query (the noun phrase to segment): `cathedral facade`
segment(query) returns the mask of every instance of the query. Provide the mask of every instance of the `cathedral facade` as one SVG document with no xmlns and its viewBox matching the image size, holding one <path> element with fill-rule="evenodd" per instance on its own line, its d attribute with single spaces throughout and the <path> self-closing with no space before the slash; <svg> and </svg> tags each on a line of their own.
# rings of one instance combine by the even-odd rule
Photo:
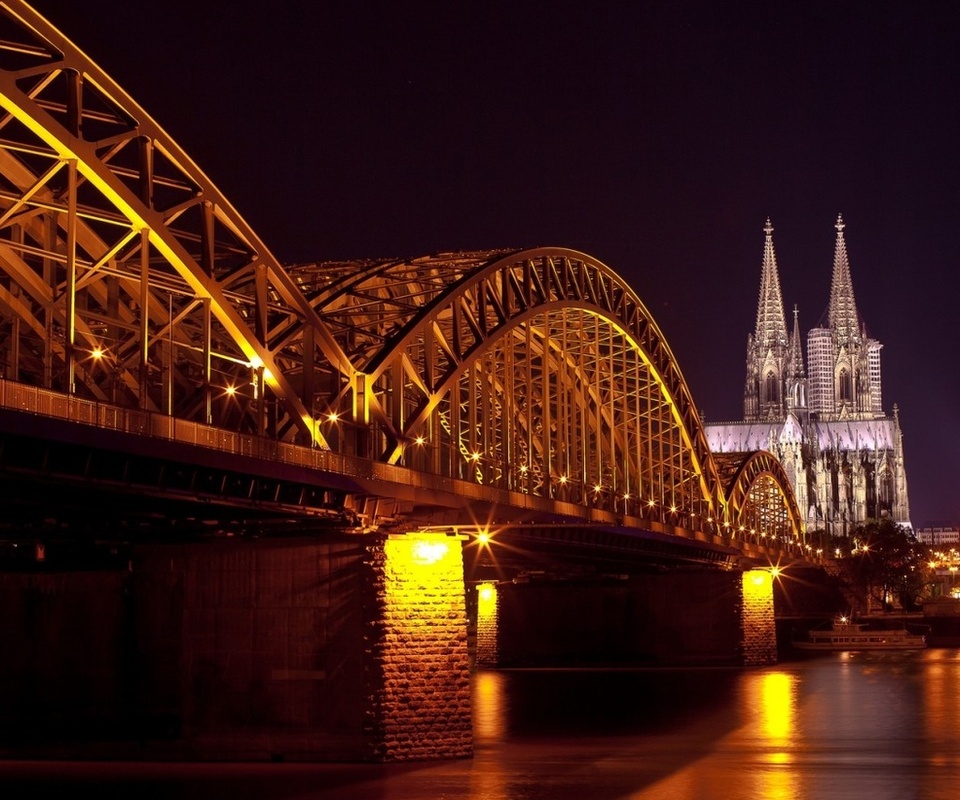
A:
<svg viewBox="0 0 960 800">
<path fill-rule="evenodd" d="M 908 495 L 898 410 L 887 416 L 882 407 L 880 343 L 869 335 L 856 306 L 842 218 L 838 217 L 829 307 L 822 322 L 807 333 L 805 365 L 796 307 L 788 333 L 770 221 L 766 224 L 756 325 L 747 342 L 743 421 L 704 424 L 711 451 L 722 453 L 766 450 L 777 457 L 791 480 L 799 508 L 805 513 L 807 530 L 845 536 L 854 526 L 870 520 L 887 518 L 910 527 Z"/>
</svg>

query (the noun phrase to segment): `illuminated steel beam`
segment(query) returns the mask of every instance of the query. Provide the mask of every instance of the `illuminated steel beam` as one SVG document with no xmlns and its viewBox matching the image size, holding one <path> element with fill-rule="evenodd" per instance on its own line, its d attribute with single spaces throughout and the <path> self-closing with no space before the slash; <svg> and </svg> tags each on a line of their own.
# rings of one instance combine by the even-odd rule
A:
<svg viewBox="0 0 960 800">
<path fill-rule="evenodd" d="M 725 501 L 689 390 L 659 328 L 632 289 L 608 267 L 580 252 L 558 248 L 447 254 L 373 264 L 321 264 L 300 266 L 292 273 L 365 380 L 368 443 L 375 458 L 495 486 L 593 503 L 598 494 L 625 513 L 654 513 L 665 522 L 668 515 L 723 517 Z M 340 419 L 351 417 L 354 388 L 345 382 L 323 402 Z"/>
<path fill-rule="evenodd" d="M 744 526 L 761 534 L 801 538 L 805 531 L 804 517 L 797 506 L 791 483 L 778 459 L 768 452 L 761 451 L 747 454 L 735 454 L 731 462 L 734 468 L 730 470 L 726 491 L 731 512 L 731 524 Z"/>
<path fill-rule="evenodd" d="M 664 336 L 638 296 L 612 269 L 586 254 L 562 248 L 447 253 L 411 259 L 318 264 L 284 268 L 200 169 L 128 95 L 60 32 L 23 2 L 0 2 L 6 22 L 0 55 L 0 351 L 8 380 L 301 445 L 309 444 L 459 480 L 695 530 L 714 520 L 728 529 L 752 514 L 765 526 L 802 528 L 787 481 L 763 458 L 746 460 L 736 481 L 728 482 L 710 451 L 690 392 Z"/>
<path fill-rule="evenodd" d="M 41 382 L 73 389 L 72 370 L 85 353 L 99 349 L 99 339 L 110 340 L 111 374 L 99 383 L 93 370 L 78 390 L 101 395 L 103 382 L 130 390 L 141 385 L 143 373 L 163 373 L 162 388 L 139 397 L 146 406 L 189 416 L 203 365 L 195 354 L 209 351 L 224 377 L 222 390 L 249 368 L 257 394 L 235 418 L 262 416 L 267 403 L 258 384 L 268 388 L 278 427 L 314 439 L 318 434 L 310 408 L 285 375 L 289 353 L 275 346 L 277 329 L 313 327 L 311 338 L 327 362 L 349 377 L 353 370 L 297 287 L 259 239 L 199 168 L 124 91 L 63 35 L 23 2 L 4 2 L 0 10 L 12 24 L 13 36 L 0 44 L 0 172 L 8 179 L 0 193 L 0 231 L 7 233 L 0 249 L 0 265 L 16 284 L 15 296 L 29 295 L 38 309 L 23 319 L 27 326 L 47 330 L 54 344 L 42 358 Z M 199 320 L 208 306 L 217 324 L 206 340 Z M 71 163 L 79 175 L 75 185 L 57 179 Z M 142 293 L 142 252 L 146 247 L 148 292 Z M 216 391 L 205 374 L 203 392 Z"/>
</svg>

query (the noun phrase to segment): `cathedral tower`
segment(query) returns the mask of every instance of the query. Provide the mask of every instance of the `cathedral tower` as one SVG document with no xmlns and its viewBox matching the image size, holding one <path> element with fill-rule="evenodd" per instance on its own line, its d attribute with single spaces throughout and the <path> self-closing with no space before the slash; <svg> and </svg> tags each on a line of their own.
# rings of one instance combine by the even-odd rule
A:
<svg viewBox="0 0 960 800">
<path fill-rule="evenodd" d="M 830 298 L 825 326 L 812 329 L 808 334 L 809 402 L 811 412 L 821 419 L 869 419 L 883 416 L 881 395 L 880 356 L 881 343 L 868 337 L 856 304 L 844 235 L 843 215 L 839 215 L 835 226 L 837 231 Z"/>
<path fill-rule="evenodd" d="M 789 369 L 790 343 L 787 335 L 782 296 L 772 234 L 774 230 L 769 217 L 764 228 L 765 238 L 761 271 L 761 279 L 755 328 L 754 332 L 748 336 L 747 348 L 746 379 L 744 394 L 744 419 L 749 420 L 775 419 L 783 416 L 786 405 L 787 380 Z"/>
<path fill-rule="evenodd" d="M 704 430 L 713 453 L 768 451 L 779 460 L 791 482 L 799 506 L 805 511 L 807 531 L 843 537 L 866 520 L 887 518 L 910 527 L 909 504 L 898 408 L 888 417 L 881 406 L 880 343 L 868 337 L 855 302 L 842 218 L 838 215 L 829 306 L 821 325 L 808 333 L 806 369 L 803 360 L 798 310 L 794 308 L 792 329 L 788 338 L 770 220 L 766 223 L 759 298 L 755 329 L 748 337 L 743 422 L 705 423 Z"/>
</svg>

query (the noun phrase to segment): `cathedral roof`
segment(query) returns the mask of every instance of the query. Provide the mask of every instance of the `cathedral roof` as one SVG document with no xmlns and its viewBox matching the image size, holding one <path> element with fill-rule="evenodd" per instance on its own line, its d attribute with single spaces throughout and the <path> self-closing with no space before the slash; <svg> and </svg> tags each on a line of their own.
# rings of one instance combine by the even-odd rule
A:
<svg viewBox="0 0 960 800">
<path fill-rule="evenodd" d="M 813 444 L 821 451 L 833 449 L 844 451 L 863 450 L 872 451 L 893 450 L 897 441 L 897 421 L 891 417 L 867 420 L 848 420 L 824 422 L 811 422 L 802 430 L 793 415 L 788 415 L 785 421 L 747 422 L 731 422 L 704 425 L 704 429 L 710 450 L 716 453 L 735 453 L 762 450 L 773 451 L 778 443 L 797 441 Z"/>
</svg>

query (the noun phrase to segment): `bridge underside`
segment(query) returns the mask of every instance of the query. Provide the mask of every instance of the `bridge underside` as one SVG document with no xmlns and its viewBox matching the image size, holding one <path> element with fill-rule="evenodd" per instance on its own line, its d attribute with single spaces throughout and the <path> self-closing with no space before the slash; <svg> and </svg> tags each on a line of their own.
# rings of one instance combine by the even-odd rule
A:
<svg viewBox="0 0 960 800">
<path fill-rule="evenodd" d="M 467 580 L 506 580 L 529 577 L 579 577 L 586 574 L 617 576 L 685 567 L 731 569 L 740 566 L 744 556 L 739 550 L 719 543 L 689 539 L 653 531 L 631 528 L 568 524 L 558 525 L 533 525 L 500 526 L 485 543 L 475 538 L 464 548 Z"/>
<path fill-rule="evenodd" d="M 215 537 L 310 536 L 363 532 L 365 519 L 377 515 L 361 507 L 372 482 L 337 475 L 319 474 L 267 458 L 256 459 L 174 442 L 110 431 L 5 409 L 0 414 L 0 500 L 5 510 L 0 532 L 3 559 L 33 559 L 32 545 L 42 544 L 46 561 L 124 557 L 124 544 L 148 541 L 184 541 Z M 464 556 L 468 580 L 511 579 L 521 575 L 619 574 L 687 565 L 734 568 L 744 554 L 712 536 L 686 531 L 682 535 L 623 525 L 569 521 L 515 508 L 471 506 L 455 493 L 430 493 L 434 506 L 419 504 L 414 492 L 382 527 L 405 532 L 438 522 L 443 530 L 468 533 Z M 481 544 L 477 534 L 488 526 L 464 522 L 479 518 L 499 520 L 489 544 Z"/>
</svg>

